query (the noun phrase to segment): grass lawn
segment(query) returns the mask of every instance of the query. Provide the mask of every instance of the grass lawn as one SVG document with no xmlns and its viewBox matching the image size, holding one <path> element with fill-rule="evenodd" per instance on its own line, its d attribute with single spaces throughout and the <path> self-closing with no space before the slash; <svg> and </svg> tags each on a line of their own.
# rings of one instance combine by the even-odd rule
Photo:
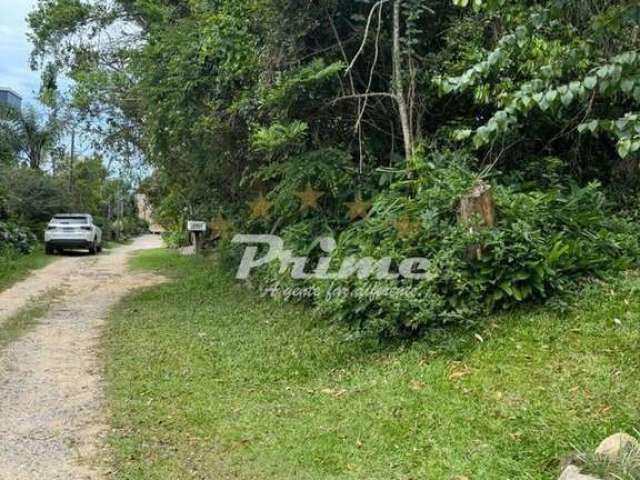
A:
<svg viewBox="0 0 640 480">
<path fill-rule="evenodd" d="M 633 273 L 611 285 L 587 288 L 571 313 L 561 314 L 546 311 L 524 312 L 487 319 L 484 328 L 473 332 L 452 331 L 410 344 L 382 347 L 360 340 L 350 340 L 345 331 L 310 319 L 306 311 L 262 300 L 240 287 L 205 260 L 164 251 L 150 251 L 136 258 L 132 268 L 157 270 L 173 280 L 133 295 L 116 307 L 104 338 L 107 388 L 114 428 L 110 441 L 113 449 L 115 478 L 124 479 L 473 479 L 556 479 L 561 457 L 575 449 L 592 450 L 603 437 L 621 429 L 632 433 L 640 424 L 640 277 Z"/>
<path fill-rule="evenodd" d="M 44 249 L 39 246 L 32 253 L 27 255 L 11 254 L 0 255 L 0 291 L 5 290 L 15 283 L 23 279 L 33 270 L 43 267 L 52 262 L 53 258 L 44 254 Z"/>
</svg>

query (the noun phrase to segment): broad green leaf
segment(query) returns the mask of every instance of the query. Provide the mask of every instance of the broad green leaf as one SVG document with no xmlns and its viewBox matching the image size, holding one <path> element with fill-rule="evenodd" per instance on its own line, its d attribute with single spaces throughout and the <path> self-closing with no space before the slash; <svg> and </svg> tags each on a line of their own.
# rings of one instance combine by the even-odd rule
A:
<svg viewBox="0 0 640 480">
<path fill-rule="evenodd" d="M 607 77 L 611 74 L 611 70 L 612 70 L 610 66 L 604 66 L 599 68 L 596 72 L 597 78 L 598 76 L 601 80 Z"/>
<path fill-rule="evenodd" d="M 555 101 L 559 96 L 559 95 L 558 91 L 554 90 L 550 90 L 552 91 L 547 92 L 546 96 L 547 100 L 551 103 L 555 102 Z"/>
<path fill-rule="evenodd" d="M 473 131 L 470 129 L 463 129 L 459 130 L 456 130 L 453 135 L 456 141 L 460 141 L 464 140 L 468 138 L 472 135 Z"/>
<path fill-rule="evenodd" d="M 590 90 L 594 89 L 598 82 L 597 77 L 591 76 L 590 77 L 586 77 L 583 82 L 583 86 L 588 90 Z"/>
<path fill-rule="evenodd" d="M 474 137 L 474 145 L 476 149 L 488 143 L 490 139 L 491 131 L 485 126 L 478 128 Z"/>
<path fill-rule="evenodd" d="M 621 83 L 621 89 L 624 93 L 628 93 L 632 91 L 636 82 L 633 80 L 626 80 Z"/>
<path fill-rule="evenodd" d="M 550 107 L 549 102 L 547 99 L 546 95 L 541 98 L 542 99 L 538 102 L 539 108 L 543 111 L 547 111 Z"/>
<path fill-rule="evenodd" d="M 533 98 L 529 96 L 525 96 L 521 98 L 521 102 L 525 110 L 530 110 L 530 109 L 534 103 Z"/>
<path fill-rule="evenodd" d="M 574 94 L 578 94 L 580 92 L 581 88 L 581 83 L 578 81 L 574 81 L 569 84 L 569 88 Z"/>
<path fill-rule="evenodd" d="M 578 132 L 582 134 L 588 130 L 589 131 L 593 134 L 598 128 L 599 124 L 598 120 L 592 120 L 592 121 L 585 123 L 580 124 L 577 128 Z"/>
<path fill-rule="evenodd" d="M 619 154 L 621 158 L 626 158 L 629 154 L 631 151 L 632 147 L 632 143 L 631 139 L 627 138 L 623 139 L 618 142 L 618 154 Z"/>
<path fill-rule="evenodd" d="M 615 126 L 618 130 L 622 131 L 626 129 L 627 125 L 628 125 L 629 119 L 625 118 L 621 118 L 615 122 Z"/>
</svg>

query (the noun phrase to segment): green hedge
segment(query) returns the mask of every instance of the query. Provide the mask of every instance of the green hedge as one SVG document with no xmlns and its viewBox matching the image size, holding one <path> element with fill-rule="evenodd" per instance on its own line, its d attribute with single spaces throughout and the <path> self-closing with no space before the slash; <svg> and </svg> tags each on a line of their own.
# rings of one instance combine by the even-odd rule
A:
<svg viewBox="0 0 640 480">
<path fill-rule="evenodd" d="M 11 250 L 23 254 L 29 254 L 38 244 L 38 238 L 27 228 L 0 222 L 0 254 L 9 250 Z"/>
</svg>

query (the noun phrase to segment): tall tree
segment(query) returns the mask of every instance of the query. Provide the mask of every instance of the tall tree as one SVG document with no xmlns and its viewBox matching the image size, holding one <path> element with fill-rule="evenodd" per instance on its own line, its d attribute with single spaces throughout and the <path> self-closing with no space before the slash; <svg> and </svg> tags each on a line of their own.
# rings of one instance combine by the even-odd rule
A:
<svg viewBox="0 0 640 480">
<path fill-rule="evenodd" d="M 21 111 L 12 109 L 4 110 L 0 119 L 0 128 L 6 141 L 14 152 L 17 158 L 33 169 L 40 169 L 43 165 L 47 155 L 56 144 L 60 131 L 60 124 L 53 116 L 45 120 L 32 108 L 27 108 Z"/>
</svg>

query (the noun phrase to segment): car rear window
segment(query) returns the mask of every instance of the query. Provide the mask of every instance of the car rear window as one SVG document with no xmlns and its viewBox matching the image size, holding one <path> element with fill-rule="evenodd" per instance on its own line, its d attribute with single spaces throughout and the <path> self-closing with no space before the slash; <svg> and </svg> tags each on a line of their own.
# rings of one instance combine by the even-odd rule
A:
<svg viewBox="0 0 640 480">
<path fill-rule="evenodd" d="M 85 217 L 60 216 L 57 216 L 53 218 L 56 223 L 71 224 L 87 224 L 89 220 Z"/>
</svg>

